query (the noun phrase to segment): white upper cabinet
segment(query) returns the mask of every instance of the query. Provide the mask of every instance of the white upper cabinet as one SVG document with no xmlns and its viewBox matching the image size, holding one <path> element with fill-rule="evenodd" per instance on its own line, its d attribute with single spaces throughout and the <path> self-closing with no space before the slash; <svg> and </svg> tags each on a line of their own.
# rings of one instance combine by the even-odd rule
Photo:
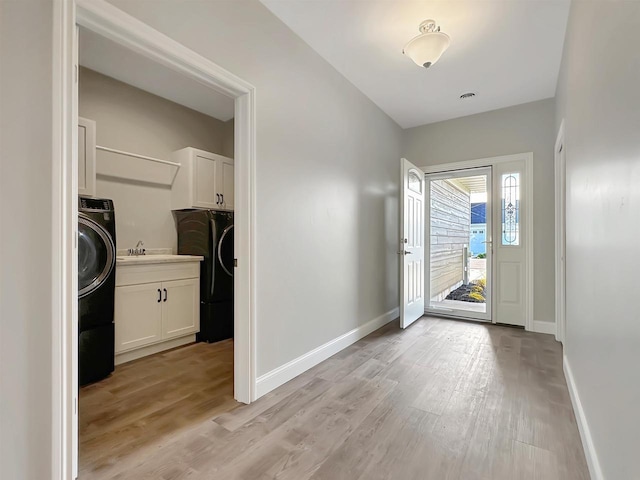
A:
<svg viewBox="0 0 640 480">
<path fill-rule="evenodd" d="M 234 160 L 223 157 L 223 159 L 218 162 L 219 167 L 221 190 L 220 188 L 222 207 L 227 210 L 234 210 Z"/>
<path fill-rule="evenodd" d="M 234 161 L 230 158 L 190 147 L 172 153 L 172 160 L 181 164 L 172 187 L 172 209 L 195 208 L 200 208 L 224 210 L 234 210 Z"/>
<path fill-rule="evenodd" d="M 92 120 L 78 117 L 78 195 L 95 196 L 96 186 L 96 123 Z"/>
</svg>

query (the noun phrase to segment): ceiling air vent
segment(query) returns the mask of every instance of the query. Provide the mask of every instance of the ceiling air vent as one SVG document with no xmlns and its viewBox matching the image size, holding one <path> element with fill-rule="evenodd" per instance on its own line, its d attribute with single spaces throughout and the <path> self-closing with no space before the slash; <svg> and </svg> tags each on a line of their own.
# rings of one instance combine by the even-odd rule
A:
<svg viewBox="0 0 640 480">
<path fill-rule="evenodd" d="M 460 94 L 460 99 L 466 99 L 471 98 L 477 95 L 473 92 L 468 92 L 461 95 Z"/>
</svg>

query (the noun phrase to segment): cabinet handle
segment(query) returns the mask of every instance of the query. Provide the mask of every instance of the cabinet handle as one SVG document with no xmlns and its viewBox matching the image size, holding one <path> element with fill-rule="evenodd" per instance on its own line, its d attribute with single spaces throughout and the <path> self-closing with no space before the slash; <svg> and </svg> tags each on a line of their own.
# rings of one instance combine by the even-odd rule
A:
<svg viewBox="0 0 640 480">
<path fill-rule="evenodd" d="M 168 301 L 167 300 L 167 290 L 166 288 L 162 289 L 164 290 L 164 302 Z"/>
<path fill-rule="evenodd" d="M 219 205 L 220 205 L 220 194 L 216 193 L 217 199 L 216 204 Z"/>
<path fill-rule="evenodd" d="M 224 205 L 224 196 L 225 195 L 221 194 L 221 204 Z"/>
<path fill-rule="evenodd" d="M 161 301 L 161 289 L 158 289 L 158 298 L 157 302 L 160 303 Z"/>
</svg>

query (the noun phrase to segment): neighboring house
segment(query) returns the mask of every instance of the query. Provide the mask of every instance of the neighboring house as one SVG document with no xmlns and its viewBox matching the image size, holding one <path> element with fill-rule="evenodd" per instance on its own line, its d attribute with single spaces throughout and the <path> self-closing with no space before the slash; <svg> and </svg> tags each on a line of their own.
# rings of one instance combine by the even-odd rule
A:
<svg viewBox="0 0 640 480">
<path fill-rule="evenodd" d="M 486 203 L 471 203 L 471 228 L 469 246 L 471 256 L 475 256 L 486 253 L 486 244 L 484 243 L 486 240 Z"/>
</svg>

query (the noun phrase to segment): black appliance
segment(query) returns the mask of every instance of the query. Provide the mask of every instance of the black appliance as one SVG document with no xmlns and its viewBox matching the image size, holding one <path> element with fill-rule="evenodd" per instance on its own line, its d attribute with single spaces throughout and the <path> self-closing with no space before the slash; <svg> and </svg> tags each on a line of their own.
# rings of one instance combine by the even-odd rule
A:
<svg viewBox="0 0 640 480">
<path fill-rule="evenodd" d="M 79 384 L 84 385 L 107 377 L 114 369 L 114 311 L 116 256 L 114 206 L 112 200 L 83 197 L 79 197 L 78 218 L 78 280 L 79 364 Z"/>
<path fill-rule="evenodd" d="M 233 298 L 234 241 L 233 226 L 233 212 L 223 212 L 212 210 L 185 209 L 172 211 L 176 221 L 178 240 L 178 254 L 198 255 L 204 257 L 201 267 L 200 284 L 200 331 L 197 335 L 197 341 L 215 342 L 233 337 L 234 325 Z"/>
</svg>

